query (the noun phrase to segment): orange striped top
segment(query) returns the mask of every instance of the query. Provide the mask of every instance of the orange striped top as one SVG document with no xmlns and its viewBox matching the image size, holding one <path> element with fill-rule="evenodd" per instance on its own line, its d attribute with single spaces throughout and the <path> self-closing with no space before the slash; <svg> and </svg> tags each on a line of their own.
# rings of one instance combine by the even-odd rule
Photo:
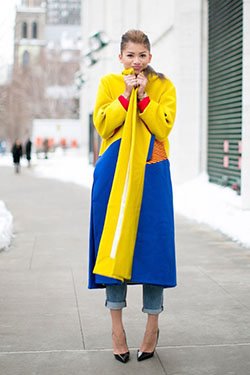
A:
<svg viewBox="0 0 250 375">
<path fill-rule="evenodd" d="M 147 164 L 151 164 L 155 163 L 168 159 L 165 149 L 164 144 L 164 142 L 161 142 L 155 139 L 153 149 L 152 156 L 150 160 L 145 163 Z"/>
</svg>

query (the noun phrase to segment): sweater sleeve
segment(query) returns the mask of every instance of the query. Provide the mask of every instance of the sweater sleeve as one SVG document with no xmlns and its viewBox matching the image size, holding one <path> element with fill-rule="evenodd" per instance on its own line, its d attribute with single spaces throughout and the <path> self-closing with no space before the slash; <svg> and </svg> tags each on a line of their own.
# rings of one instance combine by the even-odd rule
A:
<svg viewBox="0 0 250 375">
<path fill-rule="evenodd" d="M 150 101 L 150 99 L 148 96 L 146 97 L 140 101 L 138 102 L 138 106 L 141 112 L 143 112 L 148 105 Z"/>
<path fill-rule="evenodd" d="M 155 135 L 156 139 L 160 141 L 164 141 L 168 136 L 173 126 L 174 121 L 176 112 L 176 93 L 174 85 L 168 80 L 168 84 L 167 84 L 166 89 L 162 94 L 160 98 L 159 103 L 151 99 L 150 100 L 144 111 L 139 114 L 140 118 L 145 122 L 151 133 Z"/>
<path fill-rule="evenodd" d="M 120 102 L 126 111 L 128 110 L 129 102 L 129 100 L 128 100 L 122 95 L 121 94 L 118 98 Z"/>
<path fill-rule="evenodd" d="M 93 116 L 94 124 L 98 132 L 103 139 L 107 139 L 113 135 L 116 128 L 120 127 L 124 123 L 127 112 L 120 102 L 118 98 L 114 99 L 111 95 L 108 85 L 107 78 L 103 77 L 100 83 L 97 95 L 96 103 Z"/>
</svg>

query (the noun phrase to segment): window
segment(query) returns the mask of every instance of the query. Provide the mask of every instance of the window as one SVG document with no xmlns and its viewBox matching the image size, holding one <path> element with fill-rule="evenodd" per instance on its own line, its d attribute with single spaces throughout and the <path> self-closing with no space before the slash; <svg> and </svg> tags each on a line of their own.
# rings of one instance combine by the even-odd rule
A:
<svg viewBox="0 0 250 375">
<path fill-rule="evenodd" d="M 23 54 L 23 65 L 24 67 L 28 67 L 30 60 L 30 55 L 28 51 L 26 49 Z"/>
<path fill-rule="evenodd" d="M 23 22 L 22 29 L 22 38 L 25 38 L 26 40 L 27 36 L 27 22 Z"/>
<path fill-rule="evenodd" d="M 34 22 L 32 24 L 32 37 L 33 39 L 37 39 L 37 24 L 38 23 Z"/>
</svg>

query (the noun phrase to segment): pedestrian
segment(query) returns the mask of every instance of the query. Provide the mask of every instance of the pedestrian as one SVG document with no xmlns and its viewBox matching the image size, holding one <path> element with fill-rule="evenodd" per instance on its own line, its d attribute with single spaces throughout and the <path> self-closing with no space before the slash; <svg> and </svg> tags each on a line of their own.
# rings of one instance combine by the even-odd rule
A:
<svg viewBox="0 0 250 375">
<path fill-rule="evenodd" d="M 45 138 L 43 142 L 44 156 L 45 159 L 48 159 L 49 143 L 48 138 Z"/>
<path fill-rule="evenodd" d="M 22 145 L 20 139 L 17 139 L 14 143 L 12 148 L 12 152 L 13 160 L 15 168 L 15 172 L 18 173 L 20 172 L 20 160 L 23 154 Z"/>
<path fill-rule="evenodd" d="M 31 165 L 31 155 L 32 143 L 29 137 L 26 142 L 25 147 L 26 158 L 28 162 L 28 167 L 32 166 Z"/>
<path fill-rule="evenodd" d="M 163 289 L 176 286 L 176 273 L 174 227 L 172 192 L 169 161 L 169 147 L 168 136 L 174 123 L 176 107 L 175 89 L 171 81 L 161 73 L 157 73 L 149 64 L 151 60 L 150 43 L 147 35 L 138 30 L 129 30 L 122 36 L 119 59 L 124 68 L 122 74 L 109 74 L 102 77 L 99 87 L 94 112 L 94 125 L 102 138 L 102 142 L 98 160 L 95 167 L 92 194 L 90 232 L 89 288 L 106 288 L 106 305 L 110 310 L 112 322 L 112 341 L 114 357 L 125 364 L 130 359 L 122 317 L 122 310 L 126 305 L 127 285 L 142 284 L 143 296 L 143 312 L 148 314 L 145 334 L 137 353 L 137 360 L 141 361 L 153 357 L 159 334 L 158 318 L 163 309 Z"/>
</svg>

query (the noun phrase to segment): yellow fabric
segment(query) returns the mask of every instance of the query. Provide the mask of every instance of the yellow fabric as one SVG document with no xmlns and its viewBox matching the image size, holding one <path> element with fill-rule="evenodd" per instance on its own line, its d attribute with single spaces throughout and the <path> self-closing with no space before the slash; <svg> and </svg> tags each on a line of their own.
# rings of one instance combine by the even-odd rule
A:
<svg viewBox="0 0 250 375">
<path fill-rule="evenodd" d="M 125 88 L 124 80 L 122 75 L 114 74 L 109 74 L 102 77 L 97 96 L 93 119 L 95 127 L 102 138 L 102 142 L 99 156 L 102 155 L 111 144 L 118 139 L 122 138 L 123 126 L 127 113 L 117 98 L 124 92 Z M 169 147 L 168 136 L 173 126 L 176 110 L 176 98 L 175 87 L 169 79 L 161 80 L 156 76 L 149 75 L 147 84 L 145 90 L 149 96 L 150 100 L 149 104 L 143 112 L 138 114 L 139 118 L 146 123 L 151 133 L 155 135 L 156 139 L 160 141 L 164 141 L 165 148 L 167 156 L 169 157 Z M 118 133 L 117 131 L 113 137 L 114 130 L 120 126 Z"/>
<path fill-rule="evenodd" d="M 94 123 L 103 140 L 100 155 L 117 139 L 122 138 L 113 182 L 107 209 L 101 240 L 99 246 L 97 259 L 93 272 L 101 275 L 110 277 L 124 281 L 124 279 L 131 280 L 132 265 L 143 191 L 145 167 L 151 136 L 149 131 L 141 120 L 145 121 L 148 127 L 159 140 L 164 140 L 168 150 L 167 136 L 173 124 L 175 113 L 175 94 L 171 97 L 164 97 L 165 93 L 160 90 L 163 98 L 157 97 L 159 89 L 158 78 L 154 79 L 156 85 L 147 85 L 146 89 L 151 101 L 143 113 L 138 114 L 137 101 L 137 89 L 132 90 L 128 111 L 123 108 L 117 97 L 124 91 L 124 83 L 118 75 L 110 75 L 102 80 L 98 93 L 94 115 Z M 113 244 L 119 218 L 119 214 L 122 219 L 121 229 L 118 242 L 114 252 Z M 121 205 L 128 171 L 128 178 L 127 192 L 123 212 Z M 123 74 L 130 74 L 132 70 L 126 70 Z M 114 131 L 118 127 L 122 128 L 114 135 Z M 152 112 L 147 109 L 151 105 Z M 174 87 L 171 83 L 170 91 Z M 158 104 L 154 98 L 159 100 Z M 162 98 L 162 104 L 159 103 Z"/>
</svg>

